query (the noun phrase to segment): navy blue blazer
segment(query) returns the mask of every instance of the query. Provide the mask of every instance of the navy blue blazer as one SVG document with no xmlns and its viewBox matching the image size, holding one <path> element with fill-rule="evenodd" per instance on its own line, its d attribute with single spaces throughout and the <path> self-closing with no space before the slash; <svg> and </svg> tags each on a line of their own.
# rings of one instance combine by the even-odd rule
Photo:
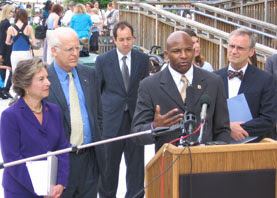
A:
<svg viewBox="0 0 277 198">
<path fill-rule="evenodd" d="M 267 137 L 272 137 L 275 125 L 276 115 L 276 101 L 275 84 L 272 75 L 255 67 L 249 64 L 246 70 L 238 94 L 244 93 L 250 109 L 253 119 L 241 125 L 249 134 L 251 136 L 260 136 L 260 138 Z M 228 97 L 228 83 L 227 74 L 228 66 L 222 69 L 215 72 L 217 74 L 221 76 L 224 82 L 226 94 Z"/>
<path fill-rule="evenodd" d="M 33 113 L 21 97 L 17 102 L 5 110 L 2 114 L 1 119 L 0 132 L 1 150 L 4 162 L 6 163 L 46 153 L 49 151 L 53 151 L 68 148 L 69 144 L 65 136 L 61 115 L 61 111 L 57 105 L 43 101 L 43 120 L 41 125 Z M 25 164 L 13 166 L 4 169 L 3 179 L 2 183 L 5 190 L 21 195 L 23 197 L 34 197 L 35 195 L 29 174 Z M 58 167 L 57 184 L 67 185 L 69 170 L 69 158 L 67 153 L 65 154 L 57 155 L 58 159 Z"/>
<path fill-rule="evenodd" d="M 101 97 L 102 101 L 103 119 L 103 136 L 107 138 L 116 137 L 119 131 L 120 125 L 123 118 L 125 105 L 127 104 L 132 120 L 135 109 L 137 97 L 137 93 L 140 81 L 149 75 L 149 59 L 147 55 L 142 53 L 137 50 L 132 49 L 131 54 L 131 73 L 128 85 L 128 90 L 125 89 L 123 80 L 119 64 L 118 57 L 116 49 L 110 51 L 97 57 L 95 65 L 98 73 L 99 83 L 102 95 Z"/>
</svg>

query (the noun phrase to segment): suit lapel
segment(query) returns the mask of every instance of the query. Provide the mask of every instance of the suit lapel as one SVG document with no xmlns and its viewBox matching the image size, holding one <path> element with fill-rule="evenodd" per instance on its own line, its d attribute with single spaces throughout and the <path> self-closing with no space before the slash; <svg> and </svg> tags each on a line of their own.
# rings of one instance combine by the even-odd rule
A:
<svg viewBox="0 0 277 198">
<path fill-rule="evenodd" d="M 95 83 L 95 79 L 94 76 L 88 76 L 88 74 L 81 66 L 77 66 L 76 68 L 79 78 L 85 99 L 86 106 L 87 110 L 90 121 L 92 132 L 94 128 L 94 118 L 92 114 L 89 113 L 94 111 L 90 111 L 90 109 L 96 109 L 97 107 L 92 104 L 97 104 L 96 97 L 93 97 L 98 93 L 93 93 L 96 91 L 92 89 L 92 88 L 96 87 Z"/>
<path fill-rule="evenodd" d="M 242 81 L 241 84 L 238 94 L 245 93 L 247 91 L 248 87 L 251 87 L 251 83 L 256 79 L 253 79 L 253 78 L 255 71 L 256 70 L 254 70 L 252 65 L 248 64 L 247 68 L 246 70 Z"/>
<path fill-rule="evenodd" d="M 25 121 L 30 122 L 32 126 L 34 126 L 39 129 L 39 131 L 45 132 L 44 131 L 42 128 L 42 125 L 40 124 L 38 120 L 32 112 L 28 107 L 26 103 L 24 102 L 23 98 L 20 98 L 19 101 L 19 105 L 21 112 L 23 118 L 24 116 L 25 120 Z M 43 114 L 43 121 L 44 124 L 44 118 L 45 120 L 44 116 L 45 117 L 48 117 L 44 115 L 46 114 Z"/>
<path fill-rule="evenodd" d="M 184 102 L 183 102 L 179 91 L 169 71 L 168 67 L 166 67 L 162 72 L 161 76 L 160 85 L 161 88 L 169 97 L 170 98 L 184 111 L 185 111 L 185 107 Z"/>
<path fill-rule="evenodd" d="M 114 74 L 117 79 L 117 80 L 120 84 L 120 85 L 124 91 L 125 89 L 124 83 L 123 81 L 122 74 L 120 69 L 120 65 L 118 59 L 118 57 L 116 49 L 114 49 L 111 54 L 110 63 L 111 66 L 112 64 Z"/>
<path fill-rule="evenodd" d="M 70 120 L 69 113 L 65 96 L 64 95 L 61 85 L 55 70 L 53 64 L 51 64 L 48 69 L 49 77 L 50 82 L 56 86 L 50 86 L 50 91 L 54 94 L 52 94 L 56 99 L 58 103 L 58 104 L 61 108 L 62 112 L 65 112 L 65 117 L 67 121 L 69 126 L 70 126 Z"/>
<path fill-rule="evenodd" d="M 229 66 L 225 67 L 221 76 L 222 76 L 222 79 L 224 83 L 226 97 L 229 98 L 228 85 L 228 78 L 227 74 L 228 70 L 228 67 Z"/>
<path fill-rule="evenodd" d="M 138 66 L 137 61 L 137 56 L 135 52 L 134 51 L 133 49 L 131 52 L 131 71 L 128 86 L 128 92 L 129 90 L 132 86 L 133 83 L 136 76 L 136 71 Z"/>
<path fill-rule="evenodd" d="M 205 77 L 201 69 L 194 67 L 193 70 L 193 80 L 192 84 L 194 88 L 194 104 L 197 104 L 197 102 L 202 94 L 203 94 L 203 92 L 206 88 L 207 84 L 205 80 Z"/>
</svg>

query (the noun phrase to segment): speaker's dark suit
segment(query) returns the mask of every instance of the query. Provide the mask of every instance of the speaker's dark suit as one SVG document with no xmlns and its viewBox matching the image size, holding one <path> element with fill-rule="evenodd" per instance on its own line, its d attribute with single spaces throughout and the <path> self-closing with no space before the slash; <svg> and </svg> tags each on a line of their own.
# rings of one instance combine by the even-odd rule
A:
<svg viewBox="0 0 277 198">
<path fill-rule="evenodd" d="M 163 71 L 157 73 L 153 76 L 151 76 L 142 81 L 139 88 L 137 104 L 132 126 L 133 132 L 137 132 L 151 129 L 151 127 L 154 117 L 156 105 L 160 105 L 162 115 L 175 108 L 178 108 L 180 113 L 184 113 L 186 109 L 185 105 L 169 70 L 167 66 Z M 201 107 L 199 99 L 204 94 L 210 95 L 211 103 L 207 111 L 208 120 L 207 123 L 207 129 L 203 136 L 203 142 L 212 141 L 220 141 L 229 142 L 230 138 L 229 117 L 223 83 L 221 79 L 214 74 L 193 66 L 193 78 L 192 85 L 194 88 L 194 110 L 197 120 L 197 127 L 200 122 L 200 115 Z M 170 133 L 156 139 L 155 144 L 156 152 L 165 143 L 167 143 L 176 138 L 179 137 L 180 133 Z M 136 140 L 139 144 L 149 144 L 153 143 L 153 139 L 151 135 L 137 137 Z M 196 140 L 200 133 L 198 133 L 193 136 L 192 140 Z"/>
<path fill-rule="evenodd" d="M 265 70 L 272 74 L 273 74 L 273 75 L 275 79 L 276 84 L 277 86 L 277 54 L 267 57 L 265 66 Z"/>
<path fill-rule="evenodd" d="M 272 134 L 274 130 L 275 123 L 276 117 L 276 103 L 275 84 L 272 75 L 255 67 L 249 64 L 245 72 L 238 94 L 244 93 L 250 109 L 253 119 L 241 125 L 243 129 L 247 131 L 250 136 L 260 136 L 257 141 L 266 136 L 274 138 L 275 134 Z M 224 82 L 226 95 L 228 96 L 228 81 L 227 74 L 228 66 L 222 69 L 215 72 L 216 74 L 220 75 Z"/>
<path fill-rule="evenodd" d="M 102 132 L 102 115 L 101 104 L 100 91 L 97 84 L 98 82 L 96 78 L 96 72 L 94 68 L 81 65 L 77 65 L 76 68 L 78 74 L 85 98 L 87 111 L 92 132 L 92 137 L 95 142 L 101 140 Z M 67 138 L 70 142 L 71 129 L 69 109 L 68 105 L 59 80 L 55 69 L 53 63 L 47 68 L 48 74 L 48 78 L 51 83 L 49 96 L 48 96 L 47 100 L 56 104 L 59 105 L 63 113 L 63 122 L 66 135 Z M 89 152 L 93 161 L 93 167 L 89 167 L 93 172 L 93 178 L 86 178 L 82 179 L 84 183 L 88 184 L 92 183 L 97 185 L 91 186 L 87 186 L 92 192 L 94 196 L 89 197 L 96 197 L 99 172 L 103 166 L 104 162 L 104 149 L 100 146 L 96 146 L 95 148 L 91 148 Z M 82 154 L 78 154 L 70 153 L 70 169 L 69 184 L 74 183 L 74 180 L 78 182 L 79 181 L 76 177 L 82 177 L 81 175 L 83 172 L 85 175 L 87 170 L 79 170 L 77 164 L 76 166 L 75 160 L 79 160 L 78 157 L 82 158 Z M 69 185 L 65 192 L 71 190 Z M 87 197 L 85 196 L 81 194 L 81 197 Z"/>
<path fill-rule="evenodd" d="M 116 49 L 115 49 L 97 57 L 96 64 L 102 95 L 103 125 L 103 138 L 106 139 L 118 136 L 125 135 L 130 133 L 131 123 L 135 109 L 138 88 L 140 80 L 149 75 L 149 60 L 147 55 L 135 50 L 131 50 L 131 72 L 128 85 L 128 90 L 125 89 L 118 59 L 118 55 Z M 100 187 L 100 193 L 101 197 L 112 197 L 116 195 L 118 181 L 119 167 L 122 154 L 124 152 L 127 169 L 127 190 L 126 197 L 133 197 L 137 192 L 143 188 L 144 184 L 144 147 L 136 145 L 129 140 L 122 141 L 105 145 L 106 155 L 106 169 L 105 173 L 106 179 L 103 179 L 103 184 L 100 186 L 104 189 L 102 191 Z M 128 110 L 124 111 L 127 104 Z"/>
</svg>

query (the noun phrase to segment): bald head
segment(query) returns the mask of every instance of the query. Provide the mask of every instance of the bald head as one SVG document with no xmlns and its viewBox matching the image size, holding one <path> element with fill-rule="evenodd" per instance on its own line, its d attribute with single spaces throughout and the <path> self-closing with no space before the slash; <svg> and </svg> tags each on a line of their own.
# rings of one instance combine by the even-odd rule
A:
<svg viewBox="0 0 277 198">
<path fill-rule="evenodd" d="M 176 31 L 172 33 L 168 36 L 167 41 L 167 50 L 171 49 L 169 48 L 173 46 L 174 46 L 181 41 L 185 41 L 185 39 L 187 43 L 193 45 L 193 42 L 191 38 L 186 32 L 182 31 Z"/>
<path fill-rule="evenodd" d="M 170 63 L 170 67 L 176 71 L 182 74 L 185 74 L 190 68 L 192 64 L 193 56 L 194 58 L 193 42 L 190 36 L 186 33 L 182 31 L 176 31 L 169 35 L 168 39 L 167 40 L 167 48 L 164 52 L 166 58 L 167 57 L 168 58 Z"/>
<path fill-rule="evenodd" d="M 75 39 L 79 40 L 78 37 L 77 33 L 71 28 L 67 27 L 59 27 L 54 30 L 54 35 L 56 36 L 54 36 L 49 40 L 51 40 L 50 42 L 50 46 L 59 46 L 61 45 L 61 41 L 64 39 L 70 39 L 77 40 Z"/>
</svg>

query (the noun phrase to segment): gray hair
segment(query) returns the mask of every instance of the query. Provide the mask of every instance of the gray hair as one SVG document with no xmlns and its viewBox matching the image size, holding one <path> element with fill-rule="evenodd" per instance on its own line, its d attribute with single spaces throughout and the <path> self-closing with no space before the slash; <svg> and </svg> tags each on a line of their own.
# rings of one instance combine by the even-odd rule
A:
<svg viewBox="0 0 277 198">
<path fill-rule="evenodd" d="M 60 42 L 61 37 L 63 37 L 68 34 L 70 33 L 74 34 L 78 37 L 77 33 L 72 28 L 66 27 L 60 27 L 55 29 L 53 35 L 54 35 L 56 36 L 52 36 L 49 40 L 49 47 L 59 47 L 61 44 L 61 40 Z"/>
<path fill-rule="evenodd" d="M 13 89 L 16 94 L 20 96 L 24 96 L 25 94 L 25 90 L 23 89 L 29 87 L 32 83 L 33 76 L 43 68 L 47 69 L 47 64 L 43 62 L 40 58 L 36 57 L 34 57 L 34 58 L 26 60 L 21 60 L 23 61 L 18 62 L 17 66 L 12 76 Z"/>
<path fill-rule="evenodd" d="M 239 28 L 235 30 L 230 33 L 229 38 L 229 42 L 231 38 L 232 37 L 236 35 L 248 35 L 250 39 L 249 43 L 249 47 L 250 49 L 254 48 L 256 43 L 257 37 L 255 33 L 245 28 Z"/>
</svg>

